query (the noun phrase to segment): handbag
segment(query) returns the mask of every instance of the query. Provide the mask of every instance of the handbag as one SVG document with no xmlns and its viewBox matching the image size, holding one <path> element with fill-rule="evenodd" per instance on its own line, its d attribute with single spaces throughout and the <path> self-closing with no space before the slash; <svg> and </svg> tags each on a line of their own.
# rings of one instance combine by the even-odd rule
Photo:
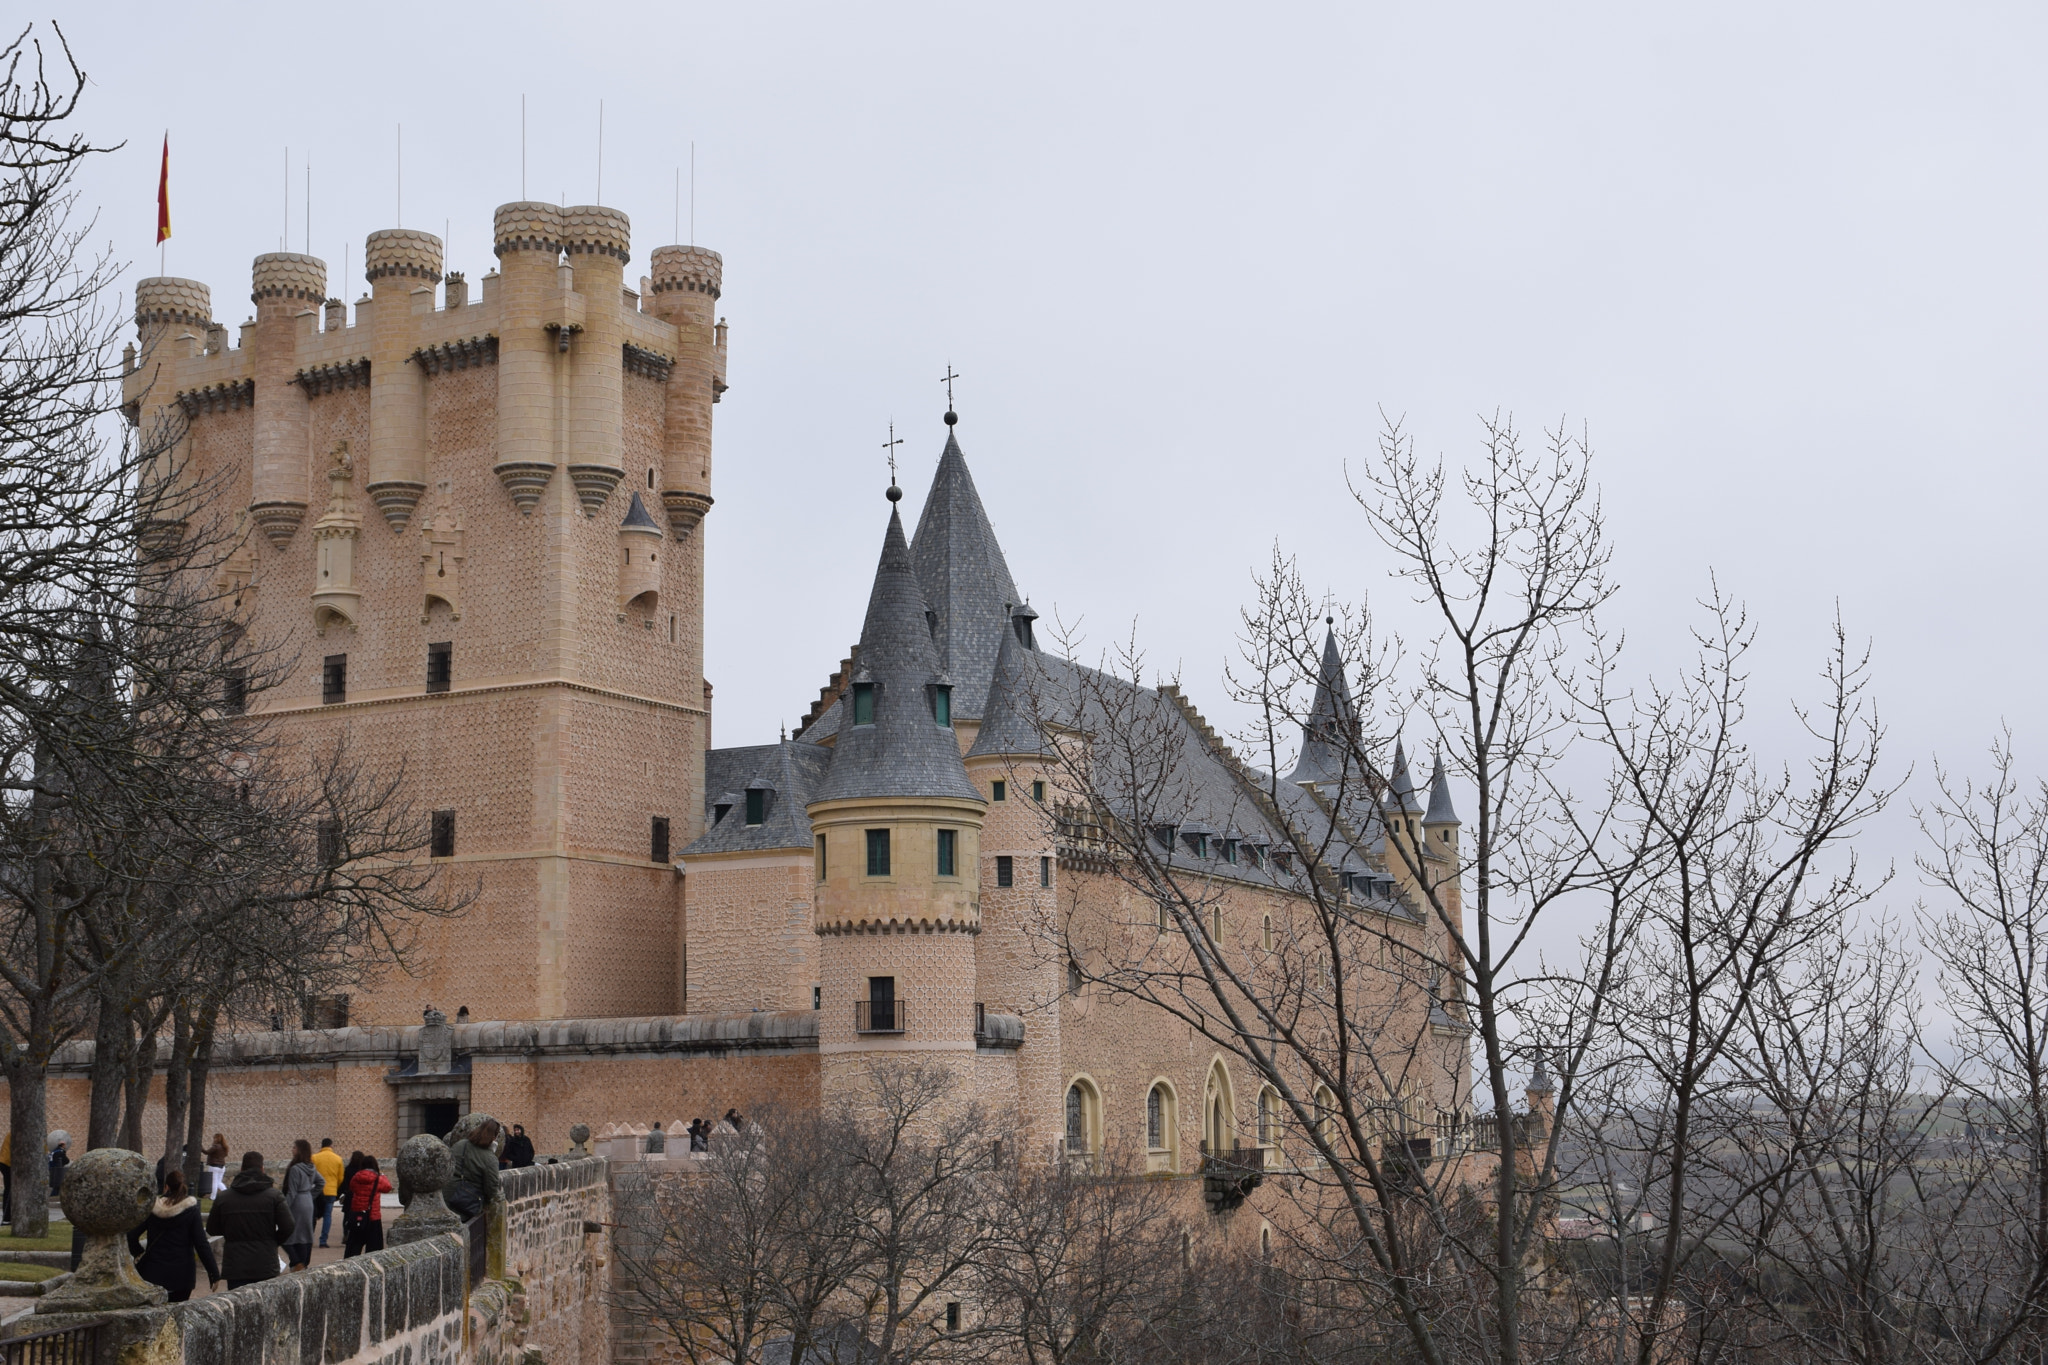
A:
<svg viewBox="0 0 2048 1365">
<path fill-rule="evenodd" d="M 448 1207 L 466 1221 L 476 1218 L 484 1209 L 480 1190 L 474 1182 L 467 1180 L 457 1180 L 445 1188 L 444 1199 Z"/>
</svg>

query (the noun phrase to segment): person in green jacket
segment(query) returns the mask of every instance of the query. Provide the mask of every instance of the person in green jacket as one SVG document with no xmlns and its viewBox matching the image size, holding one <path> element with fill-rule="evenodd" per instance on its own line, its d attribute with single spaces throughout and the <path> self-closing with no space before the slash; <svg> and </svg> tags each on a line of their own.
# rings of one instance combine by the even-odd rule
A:
<svg viewBox="0 0 2048 1365">
<path fill-rule="evenodd" d="M 494 1146 L 499 1130 L 497 1120 L 486 1116 L 464 1138 L 458 1137 L 454 1145 L 454 1168 L 451 1182 L 445 1197 L 447 1205 L 465 1220 L 473 1219 L 502 1194 L 498 1162 Z"/>
</svg>

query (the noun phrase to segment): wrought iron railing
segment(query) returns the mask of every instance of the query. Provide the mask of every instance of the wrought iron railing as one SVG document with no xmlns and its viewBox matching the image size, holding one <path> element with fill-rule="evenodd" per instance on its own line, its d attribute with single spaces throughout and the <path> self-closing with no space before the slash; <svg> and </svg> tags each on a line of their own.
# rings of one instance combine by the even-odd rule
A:
<svg viewBox="0 0 2048 1365">
<path fill-rule="evenodd" d="M 906 1001 L 855 1001 L 856 1025 L 856 1033 L 901 1033 L 906 1030 L 907 1020 Z"/>
</svg>

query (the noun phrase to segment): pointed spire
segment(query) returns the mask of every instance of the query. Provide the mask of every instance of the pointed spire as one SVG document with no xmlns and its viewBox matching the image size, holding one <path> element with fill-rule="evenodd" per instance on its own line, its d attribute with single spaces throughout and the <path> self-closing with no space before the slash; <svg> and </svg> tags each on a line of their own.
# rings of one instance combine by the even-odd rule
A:
<svg viewBox="0 0 2048 1365">
<path fill-rule="evenodd" d="M 997 755 L 1036 756 L 1046 752 L 1043 736 L 1035 720 L 1035 707 L 1042 702 L 1042 673 L 1036 652 L 1023 642 L 1020 631 L 1012 629 L 1004 634 L 996 661 L 994 675 L 983 710 L 982 724 L 968 757 Z"/>
<path fill-rule="evenodd" d="M 1397 736 L 1397 743 L 1388 793 L 1383 803 L 1386 811 L 1420 814 L 1423 810 L 1406 756 L 1403 743 Z"/>
<path fill-rule="evenodd" d="M 850 686 L 852 705 L 843 717 L 828 772 L 816 798 L 820 801 L 863 797 L 924 796 L 982 799 L 966 774 L 954 730 L 935 720 L 932 689 L 953 682 L 944 675 L 926 620 L 926 606 L 894 499 L 860 641 L 859 666 Z M 857 700 L 869 688 L 867 709 Z"/>
<path fill-rule="evenodd" d="M 1002 634 L 1009 629 L 1009 611 L 1021 601 L 950 422 L 946 442 L 922 511 L 912 547 L 916 573 L 932 618 L 930 630 L 941 664 L 953 678 L 962 719 L 977 719 L 992 679 Z"/>
<path fill-rule="evenodd" d="M 628 510 L 621 524 L 621 530 L 648 530 L 660 535 L 661 527 L 651 516 L 643 503 L 640 493 L 636 491 L 632 495 Z"/>
<path fill-rule="evenodd" d="M 1293 784 L 1337 783 L 1345 770 L 1345 745 L 1353 711 L 1341 653 L 1334 635 L 1334 621 L 1326 617 L 1326 634 L 1311 715 L 1303 728 L 1301 758 L 1288 780 Z"/>
<path fill-rule="evenodd" d="M 1445 825 L 1455 826 L 1460 824 L 1454 808 L 1440 750 L 1436 754 L 1432 775 L 1430 779 L 1428 808 L 1423 820 L 1426 826 Z"/>
</svg>

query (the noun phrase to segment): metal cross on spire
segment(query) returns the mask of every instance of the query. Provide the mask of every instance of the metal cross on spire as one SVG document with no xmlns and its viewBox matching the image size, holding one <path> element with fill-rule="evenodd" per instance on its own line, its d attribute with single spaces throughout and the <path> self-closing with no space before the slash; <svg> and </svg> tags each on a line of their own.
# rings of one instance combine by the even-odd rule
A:
<svg viewBox="0 0 2048 1365">
<path fill-rule="evenodd" d="M 883 447 L 887 455 L 891 476 L 891 487 L 895 486 L 897 482 L 897 467 L 895 447 L 904 443 L 902 438 L 894 437 L 893 420 L 889 425 L 890 438 Z"/>
<path fill-rule="evenodd" d="M 947 386 L 948 410 L 952 410 L 954 403 L 953 382 L 961 377 L 953 369 L 949 363 L 946 375 L 942 376 L 942 381 Z"/>
</svg>

